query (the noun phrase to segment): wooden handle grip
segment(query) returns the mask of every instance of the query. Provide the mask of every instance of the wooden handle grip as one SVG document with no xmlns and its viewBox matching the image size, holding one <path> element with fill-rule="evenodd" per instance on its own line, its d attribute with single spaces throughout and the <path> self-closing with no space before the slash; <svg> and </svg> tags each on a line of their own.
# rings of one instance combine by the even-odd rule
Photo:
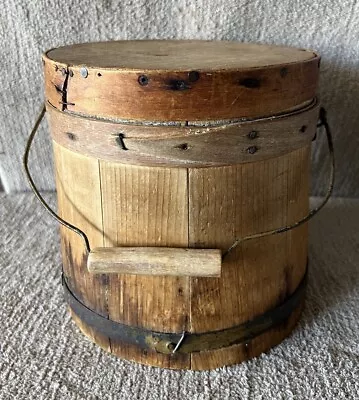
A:
<svg viewBox="0 0 359 400">
<path fill-rule="evenodd" d="M 156 247 L 122 247 L 112 248 L 109 247 L 105 248 L 95 248 L 89 254 L 87 264 L 88 272 L 95 273 L 138 274 L 139 275 L 160 275 L 183 276 L 212 277 L 219 277 L 221 272 L 221 250 L 217 249 L 198 249 L 178 248 Z"/>
</svg>

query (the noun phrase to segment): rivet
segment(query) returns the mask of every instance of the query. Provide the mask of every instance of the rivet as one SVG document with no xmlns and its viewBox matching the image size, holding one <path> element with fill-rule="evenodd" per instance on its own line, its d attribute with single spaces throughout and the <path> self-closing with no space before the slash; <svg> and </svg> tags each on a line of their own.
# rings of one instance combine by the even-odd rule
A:
<svg viewBox="0 0 359 400">
<path fill-rule="evenodd" d="M 55 71 L 58 71 L 59 68 L 56 64 L 55 67 Z"/>
<path fill-rule="evenodd" d="M 152 337 L 152 341 L 155 346 L 160 342 L 160 339 L 157 337 Z"/>
<path fill-rule="evenodd" d="M 145 75 L 140 75 L 138 78 L 138 82 L 141 86 L 145 86 L 148 85 L 149 81 L 148 77 Z"/>
<path fill-rule="evenodd" d="M 258 136 L 258 132 L 256 131 L 252 131 L 248 133 L 247 137 L 250 139 L 254 139 Z"/>
<path fill-rule="evenodd" d="M 97 73 L 97 76 L 100 77 L 103 75 L 101 73 Z"/>
<path fill-rule="evenodd" d="M 172 352 L 174 350 L 175 346 L 175 344 L 171 342 L 168 342 L 166 345 L 167 349 Z"/>
<path fill-rule="evenodd" d="M 303 125 L 300 129 L 300 132 L 304 133 L 306 131 L 307 127 L 307 126 Z"/>
<path fill-rule="evenodd" d="M 69 76 L 72 77 L 74 76 L 74 73 L 71 69 L 69 72 Z"/>
<path fill-rule="evenodd" d="M 199 72 L 197 71 L 190 71 L 188 75 L 188 78 L 190 82 L 194 82 L 198 80 L 200 76 Z"/>
<path fill-rule="evenodd" d="M 80 70 L 80 74 L 83 78 L 87 78 L 88 76 L 88 71 L 85 67 L 81 67 Z"/>
<path fill-rule="evenodd" d="M 247 148 L 247 153 L 252 154 L 256 153 L 258 149 L 258 147 L 256 146 L 251 146 Z"/>
<path fill-rule="evenodd" d="M 61 72 L 63 76 L 67 74 L 67 72 L 65 68 L 63 68 L 62 67 Z"/>
</svg>

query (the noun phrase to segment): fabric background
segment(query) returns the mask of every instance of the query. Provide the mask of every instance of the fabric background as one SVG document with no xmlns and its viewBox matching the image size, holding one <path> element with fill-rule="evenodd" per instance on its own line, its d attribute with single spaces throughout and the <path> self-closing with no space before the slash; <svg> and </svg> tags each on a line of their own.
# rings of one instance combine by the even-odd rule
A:
<svg viewBox="0 0 359 400">
<path fill-rule="evenodd" d="M 54 222 L 43 210 L 32 194 L 0 195 L 0 215 L 5 215 L 0 229 L 0 257 L 0 400 L 135 400 L 139 399 L 160 400 L 308 400 L 317 399 L 324 400 L 359 399 L 359 268 L 359 257 L 359 238 L 356 230 L 359 225 L 359 200 L 333 200 L 310 224 L 310 264 L 306 305 L 300 322 L 293 334 L 272 350 L 249 362 L 205 372 L 175 371 L 144 366 L 115 358 L 87 340 L 72 322 L 66 309 L 61 288 L 59 240 Z M 53 204 L 54 195 L 46 197 Z"/>
<path fill-rule="evenodd" d="M 359 399 L 359 250 L 359 200 L 335 198 L 310 224 L 310 267 L 306 306 L 300 323 L 291 336 L 269 352 L 248 362 L 207 372 L 173 371 L 147 367 L 118 359 L 106 353 L 83 337 L 71 320 L 64 303 L 60 281 L 60 260 L 59 240 L 55 224 L 44 212 L 32 194 L 13 194 L 28 190 L 21 167 L 21 160 L 27 138 L 43 99 L 43 82 L 41 53 L 48 48 L 79 42 L 120 39 L 168 38 L 189 39 L 219 39 L 290 45 L 314 49 L 322 55 L 320 91 L 322 103 L 326 107 L 335 138 L 337 169 L 335 196 L 358 197 L 359 153 L 359 0 L 298 1 L 220 0 L 176 1 L 166 0 L 110 1 L 3 0 L 0 18 L 0 83 L 0 179 L 7 194 L 0 194 L 0 400 L 42 399 L 46 400 L 169 399 L 193 400 L 262 399 Z M 41 190 L 54 190 L 51 146 L 45 122 L 40 130 L 31 155 L 31 168 Z M 324 137 L 320 134 L 313 146 L 313 194 L 323 195 L 329 165 Z M 46 196 L 50 203 L 55 204 L 55 194 Z"/>
<path fill-rule="evenodd" d="M 320 92 L 323 105 L 328 109 L 330 122 L 335 133 L 335 141 L 338 164 L 337 181 L 335 192 L 336 196 L 355 197 L 359 196 L 359 187 L 356 183 L 359 172 L 359 137 L 358 133 L 359 117 L 358 109 L 359 105 L 359 4 L 357 0 L 297 1 L 200 0 L 196 1 L 183 0 L 91 1 L 31 0 L 27 1 L 3 0 L 0 20 L 1 66 L 0 117 L 0 175 L 6 192 L 24 191 L 28 189 L 22 173 L 21 160 L 25 142 L 43 98 L 43 76 L 40 56 L 43 51 L 52 47 L 80 42 L 119 39 L 170 38 L 193 39 L 221 39 L 289 45 L 314 49 L 322 55 Z M 41 189 L 53 190 L 52 152 L 45 124 L 36 140 L 32 158 L 32 170 Z M 328 166 L 325 142 L 321 136 L 313 147 L 314 172 L 313 193 L 320 195 L 324 193 L 324 181 Z"/>
</svg>

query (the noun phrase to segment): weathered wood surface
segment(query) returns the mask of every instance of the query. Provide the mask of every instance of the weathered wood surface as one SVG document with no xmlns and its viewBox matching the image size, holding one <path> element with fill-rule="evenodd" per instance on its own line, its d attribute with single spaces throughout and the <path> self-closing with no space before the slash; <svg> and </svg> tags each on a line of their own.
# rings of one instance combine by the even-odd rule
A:
<svg viewBox="0 0 359 400">
<path fill-rule="evenodd" d="M 49 51 L 44 57 L 47 101 L 54 144 L 60 215 L 89 234 L 91 248 L 141 247 L 162 248 L 215 249 L 225 252 L 237 238 L 291 224 L 308 213 L 309 161 L 311 141 L 315 131 L 318 108 L 311 103 L 316 94 L 319 57 L 310 51 L 244 44 L 186 41 L 182 42 L 115 42 L 104 50 L 104 44 L 89 44 Z M 111 263 L 111 273 L 93 274 L 86 269 L 87 257 L 82 242 L 74 233 L 62 229 L 64 268 L 70 287 L 86 305 L 102 315 L 117 322 L 158 332 L 180 333 L 185 332 L 199 333 L 229 328 L 250 320 L 278 306 L 294 292 L 304 275 L 307 262 L 307 226 L 303 225 L 295 230 L 242 243 L 222 261 L 221 277 L 164 276 L 117 273 L 116 265 Z M 81 329 L 102 347 L 121 357 L 151 365 L 180 369 L 208 369 L 245 360 L 275 345 L 289 333 L 300 315 L 297 309 L 287 322 L 246 343 L 217 350 L 186 353 L 163 354 L 99 336 L 75 316 Z M 280 118 L 276 115 L 290 112 L 291 116 Z M 111 259 L 118 250 L 110 249 Z"/>
<path fill-rule="evenodd" d="M 220 277 L 221 267 L 221 251 L 217 249 L 197 249 L 165 247 L 114 247 L 108 248 L 104 247 L 92 249 L 88 257 L 88 261 L 87 265 L 89 272 L 97 274 L 100 273 L 132 274 L 139 275 L 189 276 L 212 277 Z"/>
<path fill-rule="evenodd" d="M 308 104 L 303 110 L 294 111 L 288 115 L 234 123 L 210 127 L 201 127 L 197 126 L 183 127 L 141 125 L 113 123 L 83 118 L 59 111 L 48 104 L 47 108 L 52 126 L 52 136 L 56 142 L 73 151 L 103 160 L 116 162 L 152 166 L 158 165 L 176 167 L 196 167 L 217 166 L 259 161 L 282 155 L 308 144 L 314 138 L 319 110 L 318 103 Z"/>
<path fill-rule="evenodd" d="M 270 160 L 227 167 L 194 169 L 152 168 L 95 161 L 71 152 L 55 144 L 59 191 L 59 206 L 62 215 L 88 232 L 98 235 L 97 242 L 92 239 L 91 246 L 182 246 L 227 249 L 236 237 L 288 224 L 305 215 L 308 208 L 308 184 L 309 146 Z M 304 275 L 307 250 L 307 232 L 304 226 L 294 231 L 245 243 L 230 254 L 223 264 L 221 278 L 199 278 L 118 274 L 102 275 L 102 280 L 86 271 L 86 259 L 82 243 L 74 233 L 62 229 L 65 271 L 72 288 L 88 306 L 116 321 L 162 332 L 202 332 L 227 328 L 248 320 L 278 305 L 293 292 Z M 284 325 L 262 335 L 266 340 L 260 343 L 258 337 L 245 346 L 237 345 L 229 348 L 186 355 L 182 354 L 167 355 L 138 349 L 134 346 L 107 340 L 81 324 L 81 329 L 103 347 L 122 357 L 151 365 L 174 368 L 210 369 L 231 362 L 239 362 L 270 347 L 289 332 L 288 326 Z M 94 189 L 98 194 L 101 185 L 101 204 L 91 201 Z M 95 219 L 90 217 L 93 211 Z"/>
<path fill-rule="evenodd" d="M 91 247 L 104 246 L 103 232 L 102 209 L 99 169 L 99 162 L 95 159 L 91 159 L 70 151 L 53 142 L 56 179 L 59 215 L 69 222 L 85 231 Z M 63 267 L 65 276 L 70 288 L 84 304 L 103 316 L 108 316 L 107 301 L 107 281 L 104 275 L 92 275 L 87 270 L 87 251 L 81 238 L 75 233 L 62 226 L 60 226 Z M 110 343 L 109 339 L 98 334 L 92 328 L 87 328 L 87 334 L 93 340 L 104 348 L 110 350 Z"/>
<path fill-rule="evenodd" d="M 122 41 L 115 41 L 77 44 L 56 48 L 45 52 L 50 59 L 72 65 L 85 65 L 91 68 L 109 68 L 118 70 L 127 69 L 152 70 L 182 70 L 201 69 L 206 67 L 212 70 L 264 67 L 270 65 L 284 64 L 290 62 L 302 62 L 312 58 L 314 54 L 312 51 L 283 46 L 269 45 L 264 45 L 253 43 L 243 43 L 235 41 L 164 40 L 126 40 Z"/>
<path fill-rule="evenodd" d="M 149 41 L 122 41 L 110 43 L 92 43 L 49 50 L 44 56 L 46 84 L 46 98 L 54 107 L 82 114 L 106 118 L 117 118 L 133 120 L 177 121 L 223 119 L 230 118 L 269 116 L 296 106 L 315 97 L 317 87 L 319 68 L 319 56 L 312 52 L 299 49 L 234 42 L 175 41 L 163 42 Z"/>
<path fill-rule="evenodd" d="M 308 210 L 308 171 L 310 147 L 306 146 L 287 155 L 257 163 L 215 168 L 189 169 L 190 220 L 189 245 L 194 247 L 206 245 L 226 250 L 236 238 L 290 224 L 305 216 Z M 306 267 L 307 241 L 306 227 L 285 233 L 245 242 L 232 251 L 222 264 L 221 279 L 192 278 L 191 283 L 191 332 L 203 332 L 230 327 L 251 319 L 281 304 L 287 296 L 293 293 L 304 275 Z M 231 348 L 192 354 L 192 368 L 214 368 L 221 365 L 227 356 L 234 362 L 240 362 L 247 358 L 243 345 Z M 271 347 L 271 335 L 266 335 L 266 345 L 260 343 L 259 348 Z M 285 331 L 280 328 L 279 335 Z M 291 245 L 296 240 L 296 246 Z"/>
<path fill-rule="evenodd" d="M 155 246 L 188 247 L 188 193 L 186 169 L 154 168 L 124 165 L 100 161 L 100 170 L 103 204 L 102 208 L 105 237 L 104 246 Z M 127 275 L 123 274 L 111 275 L 109 277 L 109 293 L 108 298 L 109 318 L 130 325 L 145 327 L 154 331 L 167 332 L 180 332 L 189 330 L 190 312 L 190 277 Z M 173 368 L 190 368 L 190 356 L 182 354 L 166 355 L 149 350 L 144 352 L 136 347 L 117 342 L 112 344 L 112 351 L 119 356 L 136 360 L 148 364 Z"/>
</svg>

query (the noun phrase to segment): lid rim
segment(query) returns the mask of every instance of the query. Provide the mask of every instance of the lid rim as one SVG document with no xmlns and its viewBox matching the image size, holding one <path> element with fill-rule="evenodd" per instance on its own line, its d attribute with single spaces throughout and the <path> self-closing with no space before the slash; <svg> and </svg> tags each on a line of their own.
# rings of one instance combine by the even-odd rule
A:
<svg viewBox="0 0 359 400">
<path fill-rule="evenodd" d="M 202 72 L 219 71 L 235 71 L 247 69 L 252 69 L 306 62 L 321 57 L 318 53 L 310 49 L 303 49 L 289 46 L 246 42 L 216 40 L 212 41 L 204 40 L 128 40 L 110 41 L 79 43 L 50 49 L 44 52 L 42 56 L 43 60 L 68 66 L 75 68 L 82 66 L 92 69 L 98 69 L 120 71 L 173 71 L 184 72 L 193 70 L 197 70 Z M 106 65 L 102 58 L 98 64 L 94 62 L 80 62 L 71 60 L 72 56 L 56 54 L 56 52 L 60 52 L 68 50 L 80 50 L 86 47 L 93 48 L 100 46 L 113 46 L 117 45 L 126 47 L 130 44 L 148 44 L 159 43 L 173 45 L 181 50 L 181 47 L 191 45 L 213 44 L 209 50 L 213 53 L 217 50 L 223 51 L 225 46 L 233 46 L 233 49 L 228 49 L 228 52 L 241 49 L 245 52 L 252 48 L 248 55 L 252 56 L 255 49 L 262 50 L 267 48 L 268 57 L 275 50 L 280 50 L 291 53 L 285 56 L 289 59 L 296 54 L 304 53 L 309 56 L 305 58 L 301 57 L 293 61 L 279 62 L 268 61 L 268 63 L 263 61 L 256 65 L 249 65 L 246 60 L 244 65 L 240 65 L 245 59 L 234 61 L 230 61 L 226 67 L 225 62 L 220 63 L 217 59 L 217 65 L 207 67 L 200 66 L 201 60 L 195 60 L 193 66 L 186 66 L 174 68 L 170 67 L 136 67 L 135 63 L 139 61 L 129 61 L 128 66 L 115 66 L 113 60 Z M 156 54 L 147 51 L 143 56 L 149 64 L 161 63 L 159 59 L 155 59 Z M 103 48 L 101 56 L 112 54 Z M 172 59 L 177 56 L 173 54 L 168 56 Z M 132 52 L 132 49 L 130 55 L 142 53 Z M 234 62 L 239 62 L 238 66 L 233 65 Z M 128 49 L 122 49 L 125 54 Z M 198 57 L 195 53 L 192 57 Z M 85 59 L 89 55 L 84 55 Z M 181 64 L 180 57 L 178 63 Z"/>
</svg>

